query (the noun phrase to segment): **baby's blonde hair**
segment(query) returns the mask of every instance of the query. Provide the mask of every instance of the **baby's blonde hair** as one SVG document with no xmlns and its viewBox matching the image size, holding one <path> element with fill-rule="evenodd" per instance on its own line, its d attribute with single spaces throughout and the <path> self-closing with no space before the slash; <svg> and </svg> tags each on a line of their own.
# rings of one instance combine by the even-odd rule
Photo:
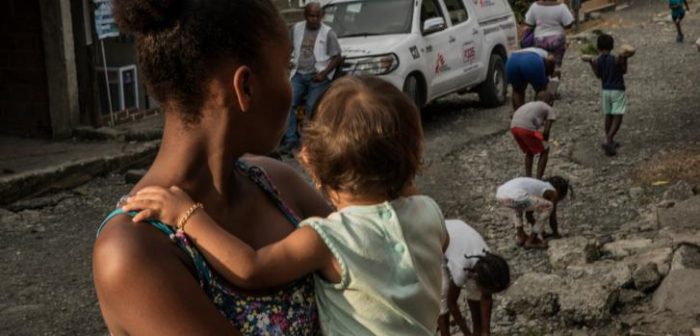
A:
<svg viewBox="0 0 700 336">
<path fill-rule="evenodd" d="M 405 188 L 411 185 L 419 168 L 422 159 L 423 137 L 420 114 L 414 103 L 404 94 L 391 84 L 375 77 L 364 77 L 346 76 L 334 82 L 320 99 L 312 120 L 303 131 L 302 149 L 304 156 L 303 164 L 311 173 L 316 181 L 322 188 L 359 195 L 368 195 L 390 199 L 398 197 Z"/>
</svg>

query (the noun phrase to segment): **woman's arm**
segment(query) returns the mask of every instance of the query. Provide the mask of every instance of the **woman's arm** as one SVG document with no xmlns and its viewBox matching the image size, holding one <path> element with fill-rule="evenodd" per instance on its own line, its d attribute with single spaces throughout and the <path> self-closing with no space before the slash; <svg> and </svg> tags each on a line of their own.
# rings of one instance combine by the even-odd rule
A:
<svg viewBox="0 0 700 336">
<path fill-rule="evenodd" d="M 567 5 L 562 3 L 560 5 L 562 9 L 561 16 L 561 24 L 564 29 L 568 29 L 572 27 L 575 22 L 574 16 L 573 15 L 569 9 Z"/>
<path fill-rule="evenodd" d="M 156 219 L 182 230 L 197 246 L 214 268 L 230 282 L 242 288 L 255 289 L 280 285 L 317 270 L 331 268 L 335 258 L 315 230 L 308 227 L 298 229 L 282 240 L 266 246 L 256 251 L 247 244 L 218 225 L 204 210 L 193 207 L 193 202 L 187 194 L 178 187 L 165 188 L 153 186 L 141 189 L 136 195 L 129 197 L 122 209 L 126 211 L 140 211 L 132 220 L 138 222 L 148 219 Z M 331 278 L 338 278 L 339 274 L 332 274 Z"/>
<path fill-rule="evenodd" d="M 193 267 L 187 265 L 188 261 L 167 237 L 148 225 L 133 223 L 124 216 L 116 218 L 102 231 L 95 244 L 93 252 L 93 277 L 101 311 L 106 324 L 112 335 L 241 335 L 238 331 L 222 316 L 202 290 L 193 274 Z"/>
<path fill-rule="evenodd" d="M 536 2 L 533 2 L 528 9 L 524 16 L 524 23 L 531 28 L 531 29 L 536 27 L 537 22 L 536 21 L 535 15 L 535 11 L 534 7 L 537 5 Z"/>
</svg>

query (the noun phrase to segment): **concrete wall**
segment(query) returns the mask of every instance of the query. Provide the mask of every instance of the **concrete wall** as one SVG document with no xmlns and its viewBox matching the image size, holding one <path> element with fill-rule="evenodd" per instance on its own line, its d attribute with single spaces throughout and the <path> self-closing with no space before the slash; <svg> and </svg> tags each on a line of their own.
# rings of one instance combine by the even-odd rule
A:
<svg viewBox="0 0 700 336">
<path fill-rule="evenodd" d="M 34 136 L 47 137 L 52 135 L 51 119 L 49 112 L 49 100 L 40 10 L 39 9 L 39 0 L 4 0 L 0 6 L 0 133 L 25 136 Z"/>
<path fill-rule="evenodd" d="M 40 1 L 41 22 L 49 98 L 49 111 L 51 119 L 52 136 L 58 138 L 71 136 L 73 128 L 78 125 L 80 116 L 77 75 L 75 56 L 73 28 L 70 0 L 55 0 L 51 1 Z"/>
<path fill-rule="evenodd" d="M 78 122 L 80 114 L 71 14 L 71 0 L 5 0 L 0 5 L 0 133 L 23 136 L 46 137 L 68 137 Z"/>
</svg>

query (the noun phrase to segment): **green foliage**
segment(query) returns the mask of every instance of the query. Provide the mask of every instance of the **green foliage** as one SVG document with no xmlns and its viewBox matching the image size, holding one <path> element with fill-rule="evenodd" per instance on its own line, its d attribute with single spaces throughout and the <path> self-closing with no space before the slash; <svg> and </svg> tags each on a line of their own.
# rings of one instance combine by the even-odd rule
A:
<svg viewBox="0 0 700 336">
<path fill-rule="evenodd" d="M 532 0 L 509 0 L 509 2 L 514 12 L 517 22 L 521 22 L 520 23 L 524 22 L 524 18 L 525 14 L 533 2 Z"/>
<path fill-rule="evenodd" d="M 581 54 L 586 55 L 597 55 L 598 53 L 596 46 L 590 43 L 586 43 L 588 44 L 584 44 L 580 49 Z"/>
<path fill-rule="evenodd" d="M 583 41 L 583 45 L 579 49 L 582 55 L 597 55 L 598 53 L 597 47 L 595 42 L 588 38 L 587 38 Z M 599 29 L 595 29 L 590 32 L 594 35 L 593 36 L 597 38 L 599 36 L 605 32 Z"/>
</svg>

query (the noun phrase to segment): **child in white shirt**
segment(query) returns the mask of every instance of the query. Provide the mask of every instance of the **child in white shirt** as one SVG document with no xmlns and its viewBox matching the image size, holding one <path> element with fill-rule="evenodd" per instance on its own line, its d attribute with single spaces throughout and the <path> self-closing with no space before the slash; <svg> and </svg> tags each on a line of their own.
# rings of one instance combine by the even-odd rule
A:
<svg viewBox="0 0 700 336">
<path fill-rule="evenodd" d="M 530 248 L 546 248 L 546 242 L 544 238 L 544 222 L 548 220 L 554 238 L 560 237 L 556 215 L 557 204 L 565 198 L 570 188 L 568 181 L 560 176 L 553 176 L 543 181 L 527 177 L 521 177 L 510 180 L 499 187 L 496 194 L 496 199 L 500 204 L 513 210 L 513 223 L 516 230 L 516 244 Z M 523 226 L 523 217 L 524 213 L 531 225 L 531 235 L 526 235 Z"/>
<path fill-rule="evenodd" d="M 448 336 L 450 315 L 452 316 L 464 335 L 472 335 L 466 324 L 457 301 L 462 289 L 466 289 L 467 295 L 467 302 L 470 309 L 474 335 L 489 335 L 492 306 L 492 294 L 500 292 L 508 288 L 510 284 L 510 273 L 508 263 L 502 258 L 492 253 L 481 235 L 473 228 L 461 220 L 446 220 L 446 225 L 449 237 L 449 242 L 443 262 L 443 285 L 440 315 L 438 319 L 438 326 L 441 336 Z"/>
</svg>

